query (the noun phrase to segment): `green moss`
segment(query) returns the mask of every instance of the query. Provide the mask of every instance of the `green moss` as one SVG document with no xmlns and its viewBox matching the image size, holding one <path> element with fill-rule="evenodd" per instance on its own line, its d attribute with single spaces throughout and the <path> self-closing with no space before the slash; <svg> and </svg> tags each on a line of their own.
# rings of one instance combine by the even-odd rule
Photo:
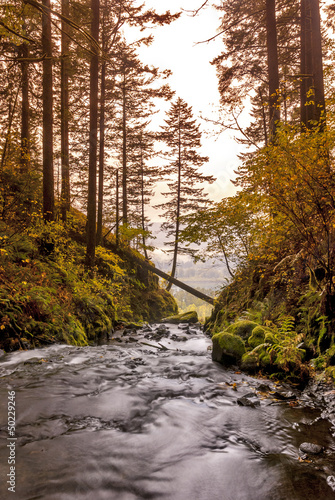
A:
<svg viewBox="0 0 335 500">
<path fill-rule="evenodd" d="M 165 322 L 177 324 L 180 323 L 197 323 L 198 321 L 198 316 L 196 311 L 191 311 L 184 313 L 167 317 L 162 320 Z"/>
<path fill-rule="evenodd" d="M 77 232 L 84 230 L 85 224 L 77 223 L 70 218 L 66 227 L 56 222 L 46 226 L 41 220 L 29 226 L 29 232 L 18 234 L 5 224 L 1 224 L 0 245 L 0 347 L 7 351 L 57 342 L 64 342 L 76 345 L 84 345 L 100 336 L 109 334 L 118 318 L 122 317 L 129 321 L 157 321 L 163 317 L 177 313 L 178 309 L 174 298 L 165 290 L 159 288 L 158 280 L 133 258 L 134 252 L 129 248 L 123 252 L 116 249 L 97 247 L 96 252 L 96 265 L 94 269 L 89 270 L 84 267 L 85 249 L 85 237 Z"/>
<path fill-rule="evenodd" d="M 326 368 L 325 373 L 326 377 L 330 379 L 334 384 L 335 382 L 335 368 L 334 366 L 330 366 Z"/>
<path fill-rule="evenodd" d="M 251 334 L 254 328 L 255 328 L 260 325 L 256 323 L 248 320 L 243 320 L 235 322 L 227 327 L 227 332 L 231 333 L 240 337 L 243 339 L 247 339 Z"/>
<path fill-rule="evenodd" d="M 147 306 L 145 313 L 143 315 L 143 319 L 146 321 L 159 321 L 164 317 L 172 315 L 178 312 L 178 307 L 176 302 L 172 295 L 164 289 L 160 289 L 157 287 L 151 290 L 146 294 L 142 295 L 142 304 L 139 305 L 143 311 L 143 296 L 145 299 L 145 303 Z"/>
<path fill-rule="evenodd" d="M 266 331 L 264 341 L 264 343 L 270 344 L 274 344 L 275 342 L 275 338 L 273 334 L 274 333 L 272 333 L 268 331 Z"/>
<path fill-rule="evenodd" d="M 263 344 L 265 340 L 265 329 L 260 326 L 256 326 L 252 331 L 252 333 L 250 337 L 248 337 L 248 343 L 250 347 L 254 348 L 261 344 Z"/>
<path fill-rule="evenodd" d="M 219 332 L 213 336 L 212 341 L 213 339 L 213 345 L 217 343 L 221 350 L 222 350 L 223 354 L 231 356 L 237 359 L 241 358 L 245 352 L 245 344 L 243 340 L 239 336 L 232 334 L 228 332 Z"/>
<path fill-rule="evenodd" d="M 320 356 L 312 360 L 312 366 L 317 370 L 324 370 L 326 367 L 326 360 L 324 356 Z"/>
<path fill-rule="evenodd" d="M 242 369 L 247 371 L 254 372 L 258 370 L 260 365 L 260 362 L 259 357 L 257 352 L 253 351 L 249 352 L 247 352 L 242 356 L 241 363 L 241 367 Z"/>
</svg>

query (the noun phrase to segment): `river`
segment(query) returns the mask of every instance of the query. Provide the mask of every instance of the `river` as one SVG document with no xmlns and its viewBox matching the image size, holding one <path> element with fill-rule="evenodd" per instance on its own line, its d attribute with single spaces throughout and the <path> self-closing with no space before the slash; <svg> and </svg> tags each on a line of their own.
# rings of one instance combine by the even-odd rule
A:
<svg viewBox="0 0 335 500">
<path fill-rule="evenodd" d="M 2 358 L 0 365 L 1 437 L 0 443 L 1 499 L 32 500 L 142 500 L 326 500 L 335 499 L 335 429 L 324 408 L 310 395 L 297 393 L 267 380 L 259 380 L 212 362 L 210 348 L 211 342 L 197 326 L 154 325 L 139 332 L 115 332 L 113 339 L 94 347 L 79 347 L 56 345 L 41 349 L 11 353 Z M 7 426 L 8 394 L 15 390 L 16 418 L 15 440 L 9 437 Z M 299 449 L 302 442 L 317 443 L 325 448 L 320 455 L 304 456 Z M 8 457 L 12 443 L 15 455 L 15 494 L 10 490 Z M 238 405 L 238 400 L 246 394 L 253 406 Z"/>
</svg>

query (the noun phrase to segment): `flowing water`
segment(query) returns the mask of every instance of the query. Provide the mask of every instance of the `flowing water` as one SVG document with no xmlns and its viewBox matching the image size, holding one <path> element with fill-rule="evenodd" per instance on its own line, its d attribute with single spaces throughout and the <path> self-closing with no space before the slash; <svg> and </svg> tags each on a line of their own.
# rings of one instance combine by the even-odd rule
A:
<svg viewBox="0 0 335 500">
<path fill-rule="evenodd" d="M 164 334 L 164 326 L 156 325 L 136 334 L 117 332 L 113 340 L 95 347 L 77 347 L 54 345 L 47 348 L 8 354 L 0 363 L 1 438 L 0 443 L 1 499 L 14 498 L 21 500 L 133 500 L 137 499 L 192 500 L 326 500 L 335 498 L 335 454 L 334 429 L 310 396 L 280 399 L 274 394 L 275 386 L 272 382 L 257 380 L 212 362 L 210 350 L 211 341 L 196 327 L 187 328 L 168 325 L 168 332 Z M 9 454 L 7 420 L 7 391 L 15 391 L 16 411 L 15 468 L 15 494 L 8 490 Z M 324 447 L 323 454 L 299 458 L 299 445 L 304 442 L 314 442 Z M 253 393 L 257 406 L 240 406 L 236 400 L 247 393 Z"/>
</svg>

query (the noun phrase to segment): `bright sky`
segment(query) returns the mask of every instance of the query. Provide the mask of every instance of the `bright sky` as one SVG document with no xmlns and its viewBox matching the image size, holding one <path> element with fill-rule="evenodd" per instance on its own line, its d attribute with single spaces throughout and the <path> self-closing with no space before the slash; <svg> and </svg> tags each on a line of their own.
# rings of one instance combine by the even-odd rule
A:
<svg viewBox="0 0 335 500">
<path fill-rule="evenodd" d="M 213 175 L 218 179 L 216 183 L 207 187 L 211 199 L 219 200 L 234 193 L 234 188 L 230 180 L 234 175 L 233 171 L 238 165 L 237 153 L 242 149 L 234 140 L 231 134 L 225 133 L 218 138 L 214 137 L 209 124 L 200 120 L 200 115 L 207 117 L 215 117 L 215 108 L 219 103 L 219 98 L 215 68 L 209 62 L 222 51 L 222 42 L 220 38 L 208 43 L 196 44 L 215 35 L 219 22 L 219 13 L 212 8 L 201 9 L 201 11 L 196 18 L 184 12 L 179 20 L 168 26 L 155 28 L 153 32 L 155 40 L 150 47 L 144 47 L 139 50 L 139 54 L 142 61 L 164 69 L 171 69 L 174 75 L 168 80 L 173 90 L 193 108 L 194 116 L 199 118 L 203 132 L 203 144 L 202 153 L 210 158 L 209 163 L 202 169 L 204 173 Z M 182 10 L 189 10 L 200 7 L 204 0 L 178 0 L 160 1 L 157 8 L 157 0 L 145 0 L 146 7 L 156 9 L 159 14 L 169 9 L 172 13 Z"/>
</svg>

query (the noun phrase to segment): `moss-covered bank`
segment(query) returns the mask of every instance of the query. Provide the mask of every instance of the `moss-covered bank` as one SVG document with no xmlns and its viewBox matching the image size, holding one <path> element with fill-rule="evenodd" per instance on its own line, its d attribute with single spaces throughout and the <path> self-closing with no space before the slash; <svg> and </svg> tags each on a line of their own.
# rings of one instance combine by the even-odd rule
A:
<svg viewBox="0 0 335 500">
<path fill-rule="evenodd" d="M 335 379 L 335 367 L 334 318 L 326 315 L 327 303 L 325 273 L 305 260 L 302 253 L 298 255 L 287 257 L 276 263 L 252 262 L 237 272 L 234 280 L 224 288 L 216 301 L 212 316 L 206 321 L 205 329 L 213 335 L 213 359 L 227 363 L 227 348 L 218 350 L 219 343 L 227 340 L 227 334 L 231 334 L 243 340 L 246 352 L 241 355 L 233 355 L 231 359 L 243 369 L 255 373 L 262 373 L 279 378 L 297 381 L 302 381 L 311 376 L 319 376 Z"/>
<path fill-rule="evenodd" d="M 62 224 L 54 223 L 46 225 L 37 222 L 27 230 L 20 232 L 15 231 L 3 223 L 0 226 L 0 348 L 7 351 L 57 342 L 64 342 L 77 345 L 86 345 L 100 336 L 109 334 L 117 322 L 137 321 L 155 321 L 177 312 L 176 302 L 170 294 L 159 287 L 157 278 L 143 268 L 137 259 L 132 260 L 133 251 L 129 249 L 113 249 L 112 239 L 105 242 L 108 247 L 96 247 L 96 267 L 92 270 L 86 269 L 84 264 L 85 252 L 82 222 L 75 216 L 66 229 Z"/>
</svg>

